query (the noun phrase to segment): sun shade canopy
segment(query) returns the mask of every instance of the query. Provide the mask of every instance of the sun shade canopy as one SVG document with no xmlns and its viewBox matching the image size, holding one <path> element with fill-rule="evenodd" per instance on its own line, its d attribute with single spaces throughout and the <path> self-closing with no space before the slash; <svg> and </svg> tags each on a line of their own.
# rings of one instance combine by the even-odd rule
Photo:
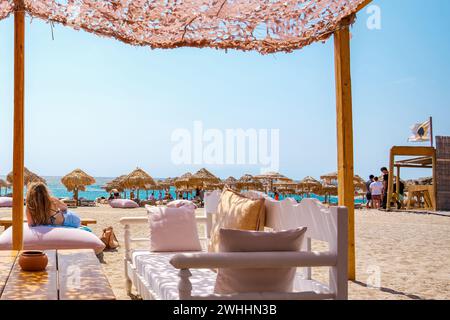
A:
<svg viewBox="0 0 450 320">
<path fill-rule="evenodd" d="M 345 18 L 357 12 L 367 0 L 192 0 L 24 0 L 24 9 L 29 15 L 65 25 L 77 29 L 82 29 L 101 36 L 111 37 L 132 45 L 147 46 L 153 48 L 206 47 L 222 49 L 255 50 L 263 54 L 278 52 L 290 52 L 315 42 L 328 39 L 336 29 L 340 28 L 342 24 L 348 25 L 349 21 Z M 14 0 L 0 0 L 0 19 L 5 18 L 14 11 Z"/>
</svg>

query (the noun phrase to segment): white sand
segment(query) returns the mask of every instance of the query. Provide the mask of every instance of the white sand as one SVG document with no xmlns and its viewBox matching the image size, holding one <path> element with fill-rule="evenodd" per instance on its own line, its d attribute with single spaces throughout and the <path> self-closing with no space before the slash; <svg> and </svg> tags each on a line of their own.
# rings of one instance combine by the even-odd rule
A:
<svg viewBox="0 0 450 320">
<path fill-rule="evenodd" d="M 390 213 L 373 210 L 369 211 L 363 210 L 356 213 L 357 282 L 349 282 L 349 299 L 450 299 L 450 217 L 404 213 Z M 115 209 L 106 206 L 91 208 L 82 208 L 74 209 L 80 216 L 97 219 L 98 224 L 92 226 L 94 233 L 100 236 L 103 228 L 112 225 L 123 246 L 123 234 L 119 219 L 126 216 L 146 216 L 145 208 L 127 210 Z M 106 252 L 104 257 L 105 263 L 103 267 L 118 299 L 128 299 L 124 287 L 123 262 L 123 247 L 116 252 Z M 312 274 L 319 279 L 325 278 L 327 274 L 326 270 L 320 269 Z M 137 235 L 144 236 L 148 234 L 146 226 L 136 228 Z M 367 288 L 366 284 L 375 283 L 379 273 L 380 288 Z M 11 215 L 11 209 L 0 209 L 0 217 Z M 319 244 L 315 249 L 321 249 Z"/>
</svg>

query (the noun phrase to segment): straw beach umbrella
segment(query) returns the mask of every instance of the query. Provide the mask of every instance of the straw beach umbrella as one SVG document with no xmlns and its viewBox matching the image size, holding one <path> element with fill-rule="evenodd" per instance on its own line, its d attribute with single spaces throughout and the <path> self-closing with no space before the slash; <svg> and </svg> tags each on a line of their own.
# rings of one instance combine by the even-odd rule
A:
<svg viewBox="0 0 450 320">
<path fill-rule="evenodd" d="M 217 184 L 221 183 L 220 179 L 213 174 L 211 172 L 204 168 L 202 168 L 193 175 L 191 176 L 189 180 L 189 184 L 193 186 L 202 188 L 205 184 L 210 184 L 208 185 Z"/>
<path fill-rule="evenodd" d="M 0 197 L 1 195 L 2 188 L 3 188 L 7 189 L 9 185 L 5 180 L 1 179 L 0 180 Z"/>
<path fill-rule="evenodd" d="M 293 180 L 277 172 L 267 172 L 267 173 L 255 176 L 254 179 L 262 181 L 265 186 L 272 190 L 274 181 L 291 181 Z"/>
<path fill-rule="evenodd" d="M 177 190 L 187 190 L 191 187 L 189 183 L 192 176 L 192 175 L 189 171 L 178 178 L 174 181 L 174 184 Z"/>
<path fill-rule="evenodd" d="M 147 173 L 143 170 L 139 168 L 137 168 L 123 179 L 123 184 L 126 189 L 130 189 L 139 191 L 139 189 L 147 190 L 153 186 L 156 186 L 156 183 L 152 177 Z M 139 198 L 139 192 L 137 192 L 137 198 Z"/>
<path fill-rule="evenodd" d="M 319 181 L 310 176 L 308 176 L 299 182 L 299 186 L 305 193 L 305 189 L 308 195 L 312 192 L 316 192 L 320 191 L 322 185 L 321 184 Z"/>
<path fill-rule="evenodd" d="M 74 193 L 74 200 L 78 201 L 78 195 L 79 191 L 85 191 L 86 186 L 94 184 L 97 181 L 93 177 L 89 175 L 80 169 L 75 169 L 61 179 L 61 183 L 66 187 L 68 191 Z"/>
<path fill-rule="evenodd" d="M 38 182 L 42 182 L 42 183 L 46 184 L 46 180 L 43 178 L 32 172 L 25 167 L 24 168 L 24 185 L 27 185 L 31 183 Z M 13 172 L 10 172 L 7 176 L 7 181 L 12 184 L 13 182 Z"/>
<path fill-rule="evenodd" d="M 237 189 L 244 190 L 242 189 L 251 190 L 262 190 L 263 188 L 263 184 L 258 180 L 250 174 L 246 174 L 239 179 L 236 184 L 235 183 Z"/>
<path fill-rule="evenodd" d="M 119 192 L 123 192 L 125 188 L 124 189 L 123 181 L 126 176 L 127 175 L 122 175 L 105 184 L 102 188 L 106 190 L 107 192 L 111 192 L 114 188 L 115 189 Z"/>
<path fill-rule="evenodd" d="M 234 189 L 236 187 L 236 183 L 239 181 L 237 179 L 231 176 L 229 177 L 223 181 L 224 184 L 229 187 Z"/>
</svg>

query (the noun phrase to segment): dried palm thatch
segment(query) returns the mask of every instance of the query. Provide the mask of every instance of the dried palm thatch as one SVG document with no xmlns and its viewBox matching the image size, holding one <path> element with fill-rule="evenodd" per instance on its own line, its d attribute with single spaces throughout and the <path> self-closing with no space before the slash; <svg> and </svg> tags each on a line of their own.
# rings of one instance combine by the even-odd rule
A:
<svg viewBox="0 0 450 320">
<path fill-rule="evenodd" d="M 320 178 L 324 183 L 326 185 L 335 185 L 338 181 L 338 173 L 336 172 L 331 172 L 333 173 L 326 174 L 321 176 Z M 364 179 L 358 175 L 355 175 L 353 180 L 355 188 L 360 190 L 364 192 L 366 192 L 367 187 Z"/>
<path fill-rule="evenodd" d="M 66 187 L 69 192 L 74 192 L 74 199 L 78 201 L 78 191 L 85 191 L 86 186 L 94 184 L 97 181 L 93 177 L 89 175 L 80 169 L 75 169 L 61 179 L 61 183 Z"/>
<path fill-rule="evenodd" d="M 235 188 L 238 181 L 237 179 L 231 176 L 229 177 L 223 181 L 224 185 L 225 185 L 231 188 Z"/>
<path fill-rule="evenodd" d="M 203 185 L 203 189 L 206 190 L 210 191 L 213 190 L 220 190 L 224 188 L 225 184 L 222 182 L 218 182 L 220 183 L 204 183 Z"/>
<path fill-rule="evenodd" d="M 24 185 L 27 185 L 31 183 L 38 182 L 42 182 L 42 183 L 46 184 L 46 180 L 43 178 L 32 172 L 25 167 L 24 170 Z M 7 176 L 7 181 L 12 184 L 13 184 L 13 172 L 10 172 Z"/>
<path fill-rule="evenodd" d="M 187 172 L 175 180 L 174 184 L 178 191 L 179 190 L 188 190 L 192 189 L 189 183 L 192 176 L 193 175 L 189 172 Z"/>
<path fill-rule="evenodd" d="M 355 188 L 356 189 L 362 192 L 367 192 L 367 189 L 366 182 L 363 178 L 358 175 L 355 175 L 353 180 Z"/>
<path fill-rule="evenodd" d="M 157 185 L 162 189 L 169 189 L 170 187 L 175 186 L 175 182 L 177 179 L 176 177 L 174 178 L 169 177 L 169 178 L 164 179 L 157 182 Z"/>
<path fill-rule="evenodd" d="M 276 181 L 274 180 L 283 181 L 291 181 L 293 180 L 277 172 L 267 172 L 267 173 L 255 176 L 254 177 L 255 179 L 260 180 L 267 180 Z"/>
<path fill-rule="evenodd" d="M 211 172 L 204 168 L 202 168 L 189 178 L 189 185 L 202 188 L 206 184 L 216 184 L 220 183 L 220 179 L 213 174 Z"/>
<path fill-rule="evenodd" d="M 273 188 L 274 188 L 278 191 L 286 193 L 288 192 L 295 193 L 299 186 L 300 185 L 292 180 L 290 181 L 285 181 L 279 180 L 273 183 Z"/>
<path fill-rule="evenodd" d="M 105 185 L 102 188 L 106 190 L 108 192 L 113 192 L 111 191 L 115 189 L 119 192 L 123 192 L 125 190 L 124 183 L 123 184 L 124 178 L 128 175 L 122 175 L 118 177 L 109 182 Z"/>
<path fill-rule="evenodd" d="M 138 168 L 131 172 L 130 174 L 123 178 L 123 184 L 126 189 L 141 189 L 146 190 L 146 188 L 148 188 L 152 186 L 156 186 L 156 183 L 152 177 L 147 173 L 143 170 L 139 168 Z"/>
<path fill-rule="evenodd" d="M 263 190 L 264 188 L 262 182 L 256 179 L 252 175 L 248 174 L 246 174 L 239 179 L 236 184 L 235 183 L 237 189 L 244 190 Z"/>
<path fill-rule="evenodd" d="M 9 185 L 5 180 L 1 179 L 0 180 L 0 188 L 7 188 Z"/>
<path fill-rule="evenodd" d="M 323 183 L 319 191 L 318 192 L 319 195 L 327 195 L 336 196 L 338 193 L 338 189 L 336 185 L 324 184 Z"/>
<path fill-rule="evenodd" d="M 304 192 L 309 193 L 314 192 L 316 193 L 320 191 L 322 185 L 321 184 L 319 181 L 310 176 L 308 176 L 299 182 L 299 186 L 303 191 Z"/>
</svg>

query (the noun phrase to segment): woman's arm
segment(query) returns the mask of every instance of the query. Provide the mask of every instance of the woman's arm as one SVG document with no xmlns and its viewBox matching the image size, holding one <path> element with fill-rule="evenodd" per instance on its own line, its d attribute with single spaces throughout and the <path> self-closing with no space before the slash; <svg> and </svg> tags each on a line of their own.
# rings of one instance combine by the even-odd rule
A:
<svg viewBox="0 0 450 320">
<path fill-rule="evenodd" d="M 60 200 L 56 198 L 52 198 L 52 200 L 56 207 L 56 209 L 63 211 L 67 211 L 68 208 L 66 204 Z"/>
</svg>

